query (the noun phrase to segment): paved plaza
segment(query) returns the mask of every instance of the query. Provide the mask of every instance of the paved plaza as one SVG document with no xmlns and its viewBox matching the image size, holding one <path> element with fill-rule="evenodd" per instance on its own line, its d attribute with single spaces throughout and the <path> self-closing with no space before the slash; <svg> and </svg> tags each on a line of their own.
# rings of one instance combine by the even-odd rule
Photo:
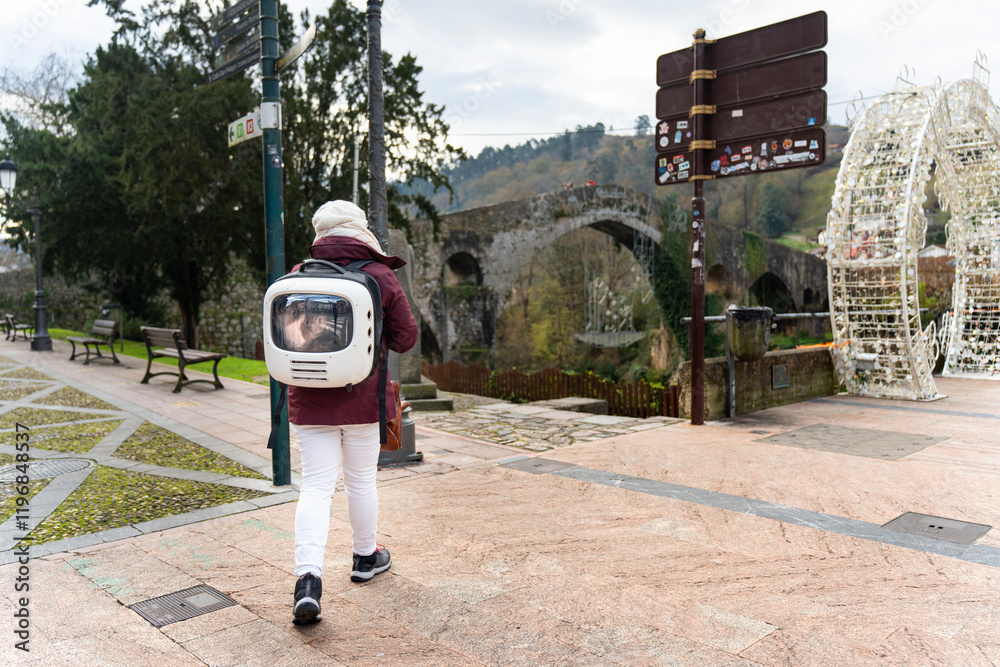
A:
<svg viewBox="0 0 1000 667">
<path fill-rule="evenodd" d="M 223 391 L 192 386 L 175 395 L 167 378 L 140 385 L 146 361 L 123 356 L 123 364 L 69 362 L 69 345 L 55 340 L 53 353 L 31 353 L 24 342 L 3 344 L 8 393 L 0 415 L 74 412 L 88 424 L 108 424 L 88 450 L 31 450 L 49 465 L 68 468 L 32 492 L 31 507 L 49 514 L 76 511 L 82 523 L 92 506 L 70 507 L 89 471 L 70 469 L 70 458 L 122 475 L 201 485 L 216 498 L 163 517 L 145 516 L 110 529 L 31 546 L 27 564 L 18 563 L 16 540 L 0 544 L 0 664 L 60 666 L 489 665 L 1000 665 L 1000 383 L 937 378 L 942 401 L 915 402 L 832 396 L 695 427 L 681 420 L 625 419 L 483 400 L 454 413 L 416 413 L 416 433 L 423 464 L 380 470 L 380 542 L 393 552 L 392 570 L 363 585 L 350 582 L 351 551 L 344 496 L 334 496 L 320 624 L 300 628 L 290 624 L 296 486 L 277 488 L 258 477 L 269 472 L 267 389 L 225 378 Z M 144 423 L 205 452 L 214 464 L 122 458 Z M 177 622 L 159 623 L 146 601 L 180 592 L 178 612 L 215 609 Z M 103 402 L 89 407 L 52 407 L 44 399 L 81 393 Z M 15 452 L 15 429 L 5 429 L 0 454 Z M 14 648 L 26 617 L 30 653 Z M 891 520 L 913 518 L 905 533 Z"/>
</svg>

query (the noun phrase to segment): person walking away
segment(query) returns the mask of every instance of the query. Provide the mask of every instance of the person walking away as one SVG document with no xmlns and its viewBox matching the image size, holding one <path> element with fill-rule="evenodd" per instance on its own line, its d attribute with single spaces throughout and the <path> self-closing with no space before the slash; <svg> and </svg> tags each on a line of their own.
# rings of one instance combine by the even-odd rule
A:
<svg viewBox="0 0 1000 667">
<path fill-rule="evenodd" d="M 394 395 L 387 374 L 385 386 L 380 386 L 378 366 L 367 379 L 349 388 L 288 387 L 288 419 L 299 444 L 302 468 L 302 480 L 295 518 L 295 577 L 293 624 L 306 624 L 320 621 L 324 556 L 329 530 L 331 501 L 338 475 L 338 468 L 342 467 L 353 550 L 352 582 L 364 582 L 391 568 L 390 552 L 376 542 L 378 507 L 376 476 L 379 453 L 379 394 L 385 390 L 390 398 Z M 367 225 L 363 211 L 348 201 L 333 201 L 323 204 L 311 219 L 316 235 L 309 252 L 312 258 L 330 261 L 342 266 L 361 260 L 372 261 L 362 269 L 376 280 L 381 291 L 385 339 L 390 349 L 401 354 L 413 348 L 419 332 L 404 292 L 392 271 L 405 265 L 401 258 L 385 254 Z M 395 402 L 387 400 L 386 419 L 395 417 Z"/>
</svg>

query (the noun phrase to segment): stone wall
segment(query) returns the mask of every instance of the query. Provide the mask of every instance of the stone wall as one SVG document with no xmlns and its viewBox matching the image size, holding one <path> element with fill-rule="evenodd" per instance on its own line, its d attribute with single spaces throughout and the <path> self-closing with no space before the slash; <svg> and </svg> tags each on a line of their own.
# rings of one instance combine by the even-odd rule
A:
<svg viewBox="0 0 1000 667">
<path fill-rule="evenodd" d="M 223 352 L 231 356 L 251 359 L 255 358 L 255 345 L 263 336 L 263 310 L 264 284 L 253 277 L 243 260 L 234 260 L 229 280 L 222 289 L 215 290 L 201 307 L 198 327 L 199 349 Z"/>
<path fill-rule="evenodd" d="M 101 306 L 108 301 L 96 290 L 88 287 L 88 282 L 70 284 L 63 276 L 43 276 L 48 327 L 84 331 L 89 331 L 94 319 L 100 317 Z M 34 309 L 36 278 L 33 267 L 0 273 L 0 314 L 11 313 L 17 321 L 34 324 Z"/>
<path fill-rule="evenodd" d="M 233 357 L 254 358 L 256 341 L 262 338 L 262 307 L 264 288 L 252 275 L 244 262 L 238 260 L 234 263 L 228 283 L 221 289 L 216 290 L 202 306 L 198 331 L 200 349 L 225 352 Z M 88 332 L 94 320 L 102 317 L 101 306 L 114 300 L 92 280 L 70 283 L 61 274 L 43 277 L 49 327 Z M 18 322 L 34 323 L 35 275 L 33 268 L 0 272 L 0 315 L 10 312 Z M 181 320 L 177 304 L 163 296 L 166 322 L 156 324 L 179 329 Z M 137 325 L 126 323 L 126 336 L 138 337 Z M 113 310 L 108 318 L 117 319 L 119 314 Z"/>
<path fill-rule="evenodd" d="M 752 362 L 735 361 L 736 381 L 736 411 L 737 415 L 835 394 L 840 390 L 829 347 L 769 351 L 762 359 Z M 705 420 L 716 420 L 725 417 L 726 385 L 726 358 L 705 359 Z M 691 416 L 690 361 L 684 361 L 671 381 L 681 387 L 681 412 L 687 419 Z M 787 366 L 788 387 L 773 388 L 774 366 Z"/>
</svg>

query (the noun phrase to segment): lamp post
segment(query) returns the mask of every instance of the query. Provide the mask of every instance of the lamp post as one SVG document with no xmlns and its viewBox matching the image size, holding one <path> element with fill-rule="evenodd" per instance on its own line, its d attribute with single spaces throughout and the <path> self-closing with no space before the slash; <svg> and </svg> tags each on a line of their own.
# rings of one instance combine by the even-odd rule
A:
<svg viewBox="0 0 1000 667">
<path fill-rule="evenodd" d="M 32 214 L 34 224 L 36 285 L 34 309 L 35 313 L 35 326 L 31 341 L 31 350 L 36 351 L 52 351 L 52 344 L 47 327 L 47 309 L 45 304 L 42 277 L 42 258 L 40 238 L 40 215 L 38 189 L 36 185 L 33 191 L 30 207 L 26 207 L 19 203 L 13 202 L 17 207 Z M 8 155 L 0 163 L 0 188 L 4 191 L 7 210 L 11 208 L 11 192 L 15 189 L 18 166 Z"/>
</svg>

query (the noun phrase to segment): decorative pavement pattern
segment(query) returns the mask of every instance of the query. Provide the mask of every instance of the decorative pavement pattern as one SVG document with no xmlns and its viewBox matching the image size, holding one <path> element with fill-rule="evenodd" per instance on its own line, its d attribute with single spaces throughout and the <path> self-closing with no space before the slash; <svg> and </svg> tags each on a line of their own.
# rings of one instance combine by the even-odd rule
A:
<svg viewBox="0 0 1000 667">
<path fill-rule="evenodd" d="M 9 358 L 0 355 L 0 562 L 11 561 L 14 548 L 24 540 L 31 542 L 33 555 L 43 555 L 156 531 L 292 500 L 297 493 L 270 485 L 270 461 L 158 415 L 139 415 L 134 411 L 96 397 Z M 26 509 L 18 504 L 25 496 L 28 500 Z"/>
<path fill-rule="evenodd" d="M 635 418 L 593 414 L 561 410 L 530 404 L 495 403 L 483 405 L 459 412 L 420 412 L 413 416 L 420 425 L 462 436 L 537 452 L 547 451 L 581 442 L 591 441 L 658 428 L 683 421 L 667 417 Z"/>
</svg>

